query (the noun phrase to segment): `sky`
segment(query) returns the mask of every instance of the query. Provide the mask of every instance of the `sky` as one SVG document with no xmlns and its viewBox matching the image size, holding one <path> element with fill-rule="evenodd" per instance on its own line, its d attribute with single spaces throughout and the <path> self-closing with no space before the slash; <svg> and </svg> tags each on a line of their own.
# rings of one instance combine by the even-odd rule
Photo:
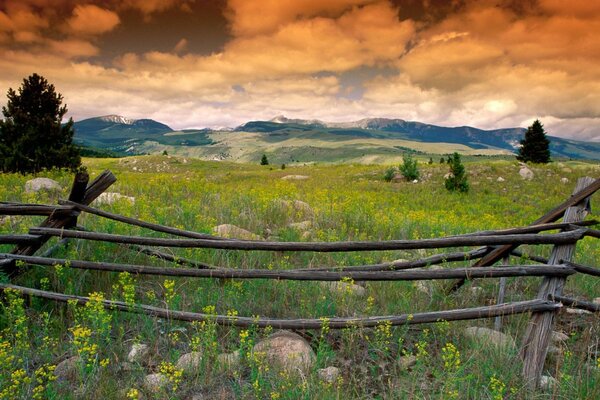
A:
<svg viewBox="0 0 600 400">
<path fill-rule="evenodd" d="M 600 0 L 86 0 L 0 0 L 0 104 L 5 105 L 7 89 L 20 87 L 23 79 L 35 72 L 47 78 L 63 96 L 74 121 L 101 115 L 116 114 L 131 118 L 152 118 L 176 129 L 235 126 L 250 120 L 267 120 L 279 115 L 336 122 L 372 117 L 397 118 L 447 126 L 468 125 L 486 129 L 526 126 L 539 117 L 549 135 L 600 142 Z"/>
</svg>

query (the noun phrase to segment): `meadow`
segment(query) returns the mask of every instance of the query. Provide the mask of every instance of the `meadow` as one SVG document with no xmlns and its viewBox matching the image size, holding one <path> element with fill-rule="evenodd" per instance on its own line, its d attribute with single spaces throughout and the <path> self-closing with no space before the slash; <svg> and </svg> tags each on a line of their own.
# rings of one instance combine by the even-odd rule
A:
<svg viewBox="0 0 600 400">
<path fill-rule="evenodd" d="M 470 326 L 492 327 L 493 320 L 482 320 L 395 327 L 328 329 L 326 322 L 320 331 L 304 333 L 316 354 L 315 364 L 303 375 L 271 367 L 249 351 L 253 344 L 272 333 L 271 329 L 221 327 L 211 323 L 187 323 L 102 309 L 101 298 L 207 313 L 246 316 L 328 318 L 335 316 L 387 315 L 495 304 L 499 280 L 491 279 L 470 281 L 455 294 L 446 295 L 447 281 L 419 284 L 408 282 L 367 282 L 363 296 L 347 290 L 332 290 L 317 282 L 164 278 L 71 269 L 67 265 L 23 267 L 23 273 L 12 283 L 70 294 L 90 295 L 94 300 L 82 308 L 33 298 L 26 300 L 6 290 L 0 311 L 0 399 L 24 398 L 49 399 L 193 399 L 231 398 L 264 399 L 411 399 L 600 399 L 600 319 L 597 314 L 575 315 L 560 311 L 556 329 L 569 337 L 548 359 L 544 374 L 554 377 L 557 383 L 535 393 L 528 392 L 522 378 L 517 348 L 497 348 L 465 337 L 464 330 Z M 535 178 L 522 180 L 516 160 L 473 158 L 465 163 L 471 188 L 467 194 L 449 193 L 443 183 L 449 166 L 420 159 L 421 180 L 417 183 L 383 181 L 386 165 L 360 165 L 356 164 L 271 166 L 202 161 L 169 156 L 142 156 L 117 159 L 84 159 L 91 178 L 109 168 L 119 180 L 108 190 L 136 198 L 134 204 L 124 199 L 99 208 L 153 222 L 208 234 L 219 224 L 233 224 L 267 239 L 285 241 L 313 241 L 417 239 L 526 225 L 569 197 L 579 176 L 600 177 L 600 164 L 566 160 L 532 168 Z M 392 260 L 422 258 L 434 251 L 397 251 L 342 253 L 246 252 L 199 249 L 162 249 L 175 255 L 225 267 L 281 269 L 368 264 Z M 74 241 L 53 255 L 58 258 L 169 266 L 173 265 L 114 244 Z M 57 180 L 64 188 L 62 192 L 25 194 L 24 183 L 33 177 L 13 174 L 0 174 L 0 200 L 50 204 L 68 196 L 73 174 L 52 171 L 41 175 Z M 164 235 L 83 213 L 77 223 L 93 231 L 160 237 Z M 590 300 L 600 296 L 600 279 L 579 274 L 567 280 L 566 295 Z M 541 278 L 508 278 L 506 301 L 534 299 Z M 588 237 L 579 243 L 573 260 L 592 267 L 600 265 L 600 241 Z M 0 233 L 23 233 L 43 220 L 39 217 L 0 218 Z M 519 343 L 530 316 L 524 314 L 504 318 L 502 329 Z M 76 374 L 69 380 L 56 380 L 53 371 L 59 362 L 76 355 L 82 356 Z M 191 375 L 174 367 L 180 355 L 192 351 L 202 352 L 201 366 Z M 145 375 L 161 371 L 170 381 L 160 392 L 150 393 L 142 387 Z M 151 353 L 143 362 L 126 362 L 132 344 L 148 344 Z M 329 383 L 319 377 L 318 369 L 337 366 L 341 375 Z M 241 353 L 240 363 L 226 366 L 219 353 Z M 282 200 L 301 200 L 311 209 L 282 208 Z M 529 246 L 523 251 L 548 257 L 550 246 Z M 398 361 L 408 354 L 416 357 L 409 368 Z M 301 230 L 289 224 L 308 220 L 312 222 Z M 281 180 L 287 175 L 306 175 L 304 180 Z M 600 195 L 592 196 L 592 210 L 596 210 Z M 8 252 L 12 246 L 0 246 L 0 252 Z"/>
</svg>

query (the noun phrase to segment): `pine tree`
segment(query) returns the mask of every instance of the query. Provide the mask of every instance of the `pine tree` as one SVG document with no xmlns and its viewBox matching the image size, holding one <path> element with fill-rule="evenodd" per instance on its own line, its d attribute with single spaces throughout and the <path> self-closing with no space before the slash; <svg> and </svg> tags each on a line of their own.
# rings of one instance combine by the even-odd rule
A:
<svg viewBox="0 0 600 400">
<path fill-rule="evenodd" d="M 532 125 L 528 127 L 523 140 L 521 140 L 521 146 L 518 151 L 517 160 L 525 162 L 542 163 L 546 163 L 550 162 L 550 153 L 549 146 L 550 142 L 546 135 L 543 126 L 539 120 L 535 120 Z"/>
<path fill-rule="evenodd" d="M 451 191 L 468 192 L 469 188 L 465 171 L 465 169 L 461 161 L 461 158 L 459 154 L 455 152 L 450 158 L 450 176 L 445 179 L 445 186 L 447 190 Z"/>
<path fill-rule="evenodd" d="M 263 153 L 260 163 L 260 165 L 269 165 L 269 162 L 266 155 L 264 154 Z"/>
<path fill-rule="evenodd" d="M 400 172 L 407 181 L 411 181 L 415 180 L 419 178 L 419 172 L 417 164 L 417 160 L 413 159 L 410 154 L 403 155 L 403 163 L 399 167 Z"/>
<path fill-rule="evenodd" d="M 62 105 L 63 98 L 61 94 L 57 94 L 53 85 L 49 84 L 46 79 L 35 73 L 22 81 L 22 85 L 16 93 L 11 87 L 7 93 L 8 101 L 7 106 L 2 108 L 4 119 L 0 121 L 0 170 L 7 172 L 31 173 L 53 168 L 62 168 L 74 170 L 80 166 L 81 160 L 77 147 L 73 145 L 72 141 L 74 133 L 72 119 L 62 126 L 62 120 L 67 111 L 66 105 Z"/>
</svg>

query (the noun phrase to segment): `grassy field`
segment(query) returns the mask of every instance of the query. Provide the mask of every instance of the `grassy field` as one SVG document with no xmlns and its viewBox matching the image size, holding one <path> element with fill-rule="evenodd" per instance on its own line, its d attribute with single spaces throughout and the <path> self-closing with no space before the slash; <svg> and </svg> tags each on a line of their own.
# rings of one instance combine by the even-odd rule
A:
<svg viewBox="0 0 600 400">
<path fill-rule="evenodd" d="M 25 302 L 13 293 L 5 293 L 0 314 L 0 398 L 101 399 L 147 398 L 182 399 L 200 398 L 321 399 L 375 398 L 388 399 L 428 398 L 437 399 L 600 399 L 600 321 L 597 315 L 573 315 L 560 311 L 557 329 L 570 337 L 558 352 L 548 358 L 544 373 L 557 379 L 557 384 L 536 394 L 528 393 L 520 376 L 521 365 L 516 348 L 500 349 L 469 339 L 462 334 L 467 326 L 491 327 L 494 321 L 446 322 L 415 327 L 332 330 L 308 333 L 317 362 L 302 376 L 270 367 L 247 351 L 250 345 L 271 334 L 270 330 L 218 327 L 212 324 L 192 324 L 101 310 L 97 300 L 105 298 L 199 312 L 280 318 L 387 315 L 494 304 L 499 283 L 494 279 L 471 281 L 455 295 L 445 296 L 446 281 L 438 281 L 421 286 L 408 282 L 369 282 L 362 297 L 347 291 L 332 291 L 316 282 L 163 278 L 77 270 L 64 266 L 27 268 L 14 283 L 71 294 L 94 295 L 95 301 L 83 308 L 36 299 Z M 419 163 L 422 179 L 417 183 L 385 182 L 382 177 L 389 165 L 322 165 L 280 167 L 205 161 L 166 156 L 147 156 L 118 159 L 84 159 L 92 178 L 108 167 L 119 180 L 108 190 L 135 197 L 135 204 L 123 200 L 100 208 L 145 220 L 209 234 L 218 224 L 234 224 L 261 236 L 283 241 L 408 239 L 427 238 L 528 224 L 570 196 L 578 176 L 600 177 L 600 165 L 575 161 L 531 167 L 536 176 L 530 181 L 521 179 L 517 162 L 498 159 L 481 159 L 465 162 L 471 188 L 468 194 L 447 193 L 443 183 L 447 165 Z M 340 253 L 244 252 L 172 249 L 173 254 L 225 267 L 283 269 L 320 266 L 353 265 L 424 257 L 433 251 Z M 55 255 L 59 258 L 156 265 L 171 265 L 116 245 L 74 241 Z M 48 203 L 67 197 L 73 175 L 61 172 L 42 174 L 57 180 L 65 189 L 60 193 L 25 194 L 23 185 L 31 176 L 0 174 L 0 200 Z M 162 235 L 83 213 L 78 223 L 93 231 L 154 236 Z M 600 279 L 579 275 L 569 279 L 565 294 L 589 300 L 600 296 Z M 507 301 L 534 299 L 541 278 L 512 278 L 508 280 Z M 578 244 L 575 261 L 592 266 L 600 265 L 600 240 L 587 238 Z M 0 233 L 23 233 L 41 221 L 39 217 L 0 219 Z M 54 381 L 52 371 L 58 363 L 77 354 L 83 358 L 71 380 Z M 195 350 L 203 352 L 201 365 L 194 374 L 182 374 L 174 366 L 180 355 Z M 503 329 L 519 343 L 529 318 L 528 314 L 505 318 Z M 169 379 L 169 384 L 158 393 L 149 393 L 142 388 L 145 375 L 161 370 Z M 149 344 L 151 354 L 145 363 L 124 362 L 133 343 Z M 218 365 L 218 354 L 241 350 L 242 360 L 237 366 Z M 338 366 L 342 375 L 331 383 L 319 379 L 317 369 Z M 280 200 L 301 200 L 312 210 L 287 210 Z M 404 369 L 397 360 L 406 355 L 416 355 L 416 364 Z M 305 231 L 290 227 L 289 223 L 310 220 L 313 226 Z M 531 246 L 525 250 L 547 256 L 549 246 Z M 306 175 L 306 180 L 281 180 L 285 175 Z M 592 210 L 596 209 L 600 196 L 592 197 Z M 12 247 L 0 246 L 3 253 Z"/>
</svg>

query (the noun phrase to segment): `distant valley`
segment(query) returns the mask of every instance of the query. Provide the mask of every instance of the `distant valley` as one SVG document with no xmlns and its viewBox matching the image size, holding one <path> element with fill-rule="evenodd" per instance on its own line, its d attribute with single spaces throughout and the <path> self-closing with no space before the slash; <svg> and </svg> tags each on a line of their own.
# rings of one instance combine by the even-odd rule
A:
<svg viewBox="0 0 600 400">
<path fill-rule="evenodd" d="M 75 141 L 82 146 L 111 152 L 117 155 L 131 155 L 147 153 L 169 153 L 209 160 L 225 160 L 239 162 L 257 162 L 264 153 L 273 164 L 292 163 L 337 162 L 371 163 L 394 162 L 400 159 L 405 152 L 409 151 L 430 156 L 457 152 L 467 155 L 510 155 L 514 153 L 525 132 L 523 128 L 484 130 L 466 126 L 460 127 L 445 127 L 398 119 L 372 118 L 342 123 L 331 123 L 315 120 L 289 119 L 283 116 L 276 117 L 269 121 L 251 121 L 232 129 L 189 129 L 177 131 L 162 123 L 149 119 L 132 120 L 118 115 L 109 115 L 75 122 Z M 600 160 L 600 143 L 576 141 L 550 136 L 552 157 L 557 158 L 567 158 Z"/>
</svg>

